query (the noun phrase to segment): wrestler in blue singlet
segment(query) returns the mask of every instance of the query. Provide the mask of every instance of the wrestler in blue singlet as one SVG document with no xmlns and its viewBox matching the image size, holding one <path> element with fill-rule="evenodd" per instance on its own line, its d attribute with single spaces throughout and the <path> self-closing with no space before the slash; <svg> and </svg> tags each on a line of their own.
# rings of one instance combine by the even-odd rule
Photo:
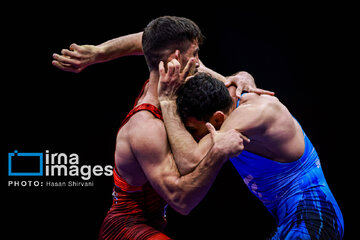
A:
<svg viewBox="0 0 360 240">
<path fill-rule="evenodd" d="M 317 152 L 304 132 L 305 149 L 303 154 L 298 160 L 288 163 L 283 163 L 277 162 L 250 152 L 244 151 L 236 157 L 230 159 L 233 164 L 241 176 L 251 192 L 261 200 L 276 220 L 278 227 L 277 231 L 272 239 L 299 239 L 303 240 L 308 239 L 342 239 L 344 230 L 344 224 L 342 214 L 338 205 L 326 182 Z"/>
</svg>

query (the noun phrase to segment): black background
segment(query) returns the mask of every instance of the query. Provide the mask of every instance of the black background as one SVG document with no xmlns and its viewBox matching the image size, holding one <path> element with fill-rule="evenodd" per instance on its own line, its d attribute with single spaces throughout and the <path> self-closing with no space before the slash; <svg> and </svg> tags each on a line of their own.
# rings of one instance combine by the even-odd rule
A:
<svg viewBox="0 0 360 240">
<path fill-rule="evenodd" d="M 96 239 L 100 225 L 111 204 L 113 182 L 111 177 L 93 177 L 95 187 L 62 188 L 8 187 L 8 180 L 82 180 L 70 178 L 7 177 L 7 153 L 16 150 L 20 152 L 54 152 L 75 153 L 79 155 L 81 165 L 112 165 L 116 134 L 122 120 L 130 109 L 143 83 L 149 75 L 143 56 L 134 56 L 92 66 L 77 74 L 62 72 L 51 65 L 52 53 L 58 53 L 72 43 L 85 44 L 98 44 L 113 38 L 142 30 L 150 20 L 163 15 L 174 15 L 188 17 L 198 24 L 207 38 L 201 48 L 200 57 L 204 64 L 224 75 L 230 75 L 243 69 L 253 75 L 259 87 L 273 91 L 299 121 L 318 151 L 328 183 L 339 204 L 345 218 L 345 239 L 352 239 L 355 212 L 359 208 L 351 200 L 356 197 L 356 138 L 357 91 L 357 78 L 351 72 L 355 64 L 355 16 L 352 11 L 353 6 L 330 4 L 276 5 L 266 5 L 256 4 L 249 6 L 241 2 L 231 5 L 220 2 L 208 3 L 204 5 L 184 2 L 144 5 L 140 3 L 128 4 L 100 2 L 79 4 L 61 1 L 43 4 L 17 3 L 4 6 L 2 20 L 2 91 L 3 130 L 2 171 L 5 202 L 3 206 L 5 225 L 3 235 L 14 239 L 27 238 L 46 239 Z M 250 194 L 232 165 L 226 163 L 205 199 L 189 215 L 184 217 L 169 209 L 167 234 L 175 239 L 265 239 L 275 229 L 275 222 L 259 201 Z"/>
</svg>

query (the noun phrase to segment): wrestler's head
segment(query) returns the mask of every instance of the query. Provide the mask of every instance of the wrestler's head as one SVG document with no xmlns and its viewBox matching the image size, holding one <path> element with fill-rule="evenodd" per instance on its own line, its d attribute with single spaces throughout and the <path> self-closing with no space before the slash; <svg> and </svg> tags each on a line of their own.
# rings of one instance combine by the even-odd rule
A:
<svg viewBox="0 0 360 240">
<path fill-rule="evenodd" d="M 233 101 L 228 90 L 223 83 L 210 75 L 206 73 L 198 73 L 189 78 L 187 82 L 178 90 L 177 104 L 178 112 L 186 128 L 191 134 L 196 141 L 198 141 L 208 133 L 207 127 L 205 126 L 206 122 L 210 122 L 216 129 L 219 129 L 226 118 L 233 108 Z"/>
<path fill-rule="evenodd" d="M 190 58 L 195 57 L 198 61 L 198 56 L 199 46 L 202 42 L 204 38 L 198 26 L 192 21 L 186 18 L 170 16 L 163 16 L 151 21 L 144 30 L 142 40 L 143 52 L 150 71 L 157 71 L 160 61 L 163 61 L 165 64 L 175 58 L 179 61 L 182 67 L 184 67 Z M 179 55 L 175 54 L 176 50 L 179 50 Z"/>
</svg>

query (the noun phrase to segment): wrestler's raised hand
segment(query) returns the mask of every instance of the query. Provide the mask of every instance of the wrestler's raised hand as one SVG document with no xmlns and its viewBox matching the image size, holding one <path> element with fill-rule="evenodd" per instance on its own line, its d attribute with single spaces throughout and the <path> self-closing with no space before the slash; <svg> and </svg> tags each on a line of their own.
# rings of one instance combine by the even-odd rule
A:
<svg viewBox="0 0 360 240">
<path fill-rule="evenodd" d="M 74 43 L 70 45 L 69 49 L 62 49 L 61 55 L 54 53 L 53 58 L 52 64 L 56 67 L 64 71 L 79 73 L 88 66 L 96 63 L 100 62 L 102 49 L 98 46 L 90 45 L 78 45 Z"/>
<path fill-rule="evenodd" d="M 243 151 L 244 147 L 244 141 L 246 142 L 250 142 L 250 140 L 245 136 L 238 131 L 234 129 L 231 129 L 225 132 L 217 131 L 216 130 L 212 124 L 208 122 L 206 126 L 209 131 L 211 135 L 212 140 L 214 144 L 213 148 L 220 154 L 227 158 L 233 157 L 238 155 Z"/>
<path fill-rule="evenodd" d="M 241 71 L 232 76 L 226 78 L 225 85 L 228 87 L 232 85 L 234 85 L 237 87 L 236 91 L 236 95 L 239 99 L 241 97 L 241 93 L 244 91 L 251 92 L 259 94 L 265 94 L 273 96 L 274 92 L 266 90 L 261 89 L 256 87 L 254 79 L 250 74 L 244 71 Z"/>
<path fill-rule="evenodd" d="M 177 92 L 180 86 L 184 84 L 187 77 L 193 74 L 194 70 L 196 66 L 196 58 L 190 58 L 187 63 L 184 69 L 181 72 L 181 65 L 178 60 L 174 58 L 171 61 L 167 63 L 167 71 L 166 71 L 163 60 L 159 64 L 159 75 L 158 96 L 160 101 L 171 100 L 175 100 L 177 96 Z"/>
</svg>

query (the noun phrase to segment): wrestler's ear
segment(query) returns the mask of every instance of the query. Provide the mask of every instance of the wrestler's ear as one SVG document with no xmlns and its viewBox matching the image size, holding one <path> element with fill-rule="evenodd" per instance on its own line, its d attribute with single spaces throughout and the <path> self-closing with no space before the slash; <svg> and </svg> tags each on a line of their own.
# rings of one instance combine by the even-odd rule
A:
<svg viewBox="0 0 360 240">
<path fill-rule="evenodd" d="M 221 111 L 216 111 L 210 118 L 209 122 L 214 126 L 216 130 L 219 130 L 221 126 L 225 120 L 225 114 Z"/>
</svg>

